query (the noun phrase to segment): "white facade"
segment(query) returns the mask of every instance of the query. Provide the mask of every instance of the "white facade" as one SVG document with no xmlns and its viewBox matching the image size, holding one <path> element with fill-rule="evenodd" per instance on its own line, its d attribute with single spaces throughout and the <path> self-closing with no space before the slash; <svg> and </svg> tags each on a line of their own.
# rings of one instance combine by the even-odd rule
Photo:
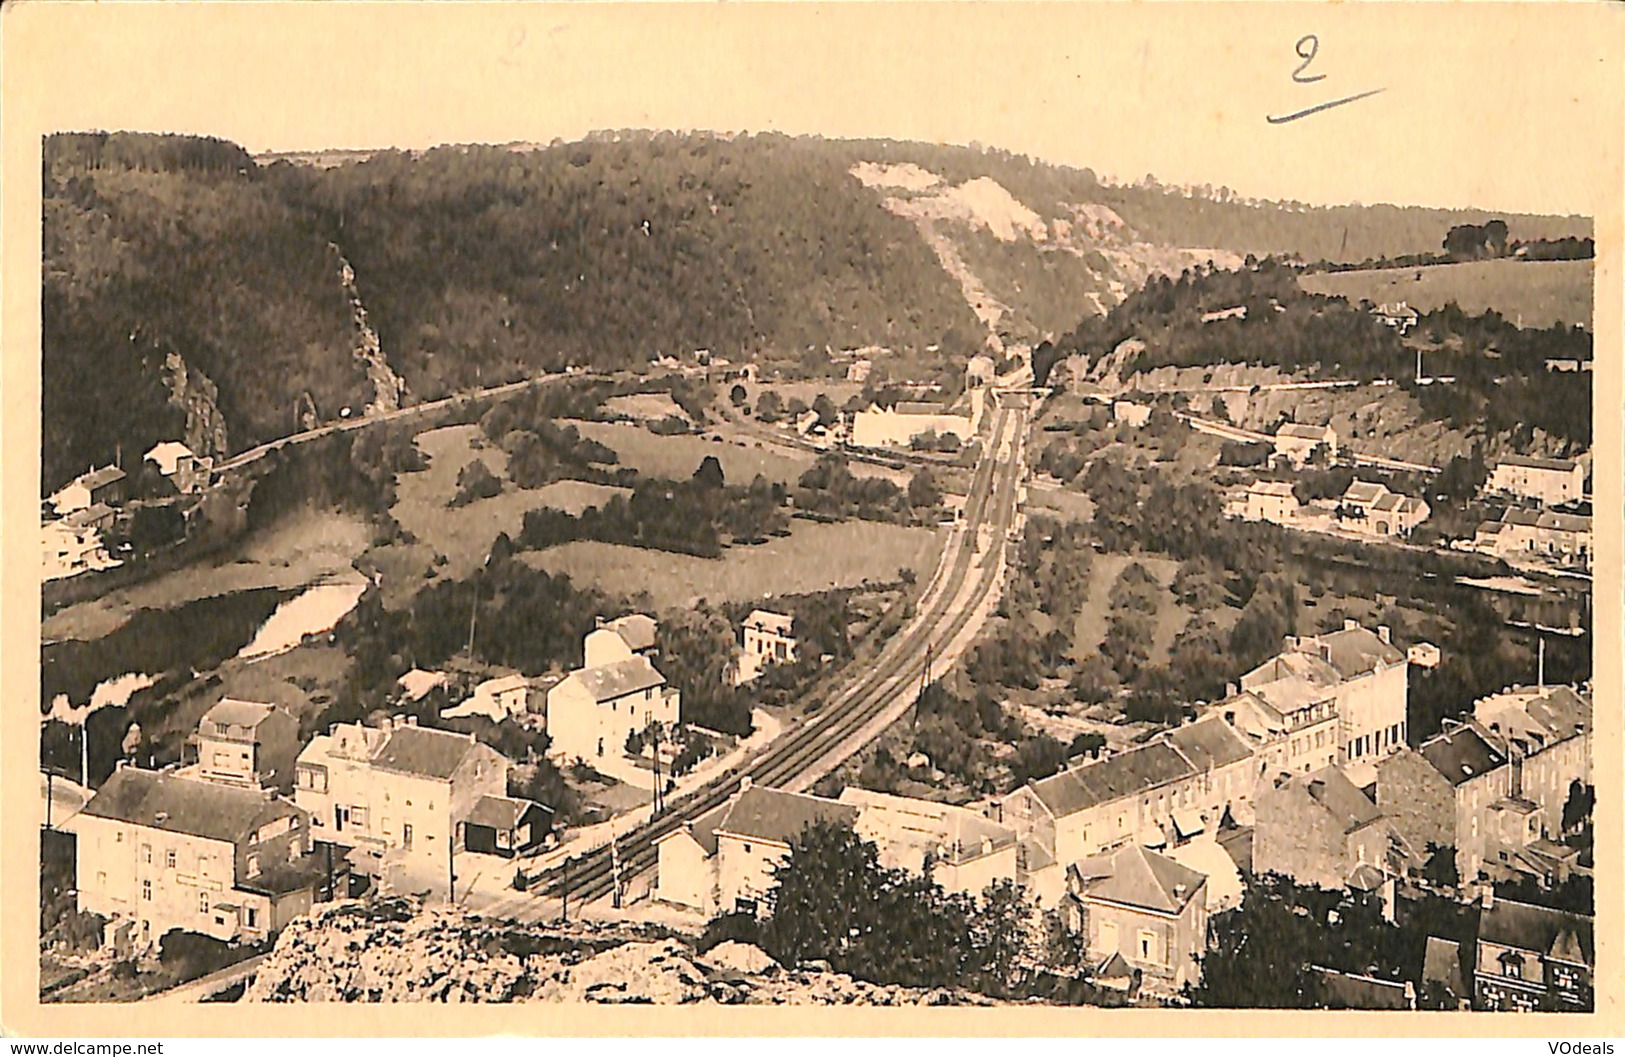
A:
<svg viewBox="0 0 1625 1057">
<path fill-rule="evenodd" d="M 745 620 L 742 626 L 742 649 L 737 668 L 737 683 L 752 681 L 767 667 L 774 664 L 794 664 L 798 659 L 798 643 L 793 634 L 793 618 L 789 615 L 763 610 L 755 610 Z"/>
<path fill-rule="evenodd" d="M 1273 439 L 1274 454 L 1296 465 L 1302 466 L 1309 458 L 1316 447 L 1322 445 L 1326 447 L 1329 456 L 1335 456 L 1337 449 L 1336 432 L 1329 426 L 1314 426 L 1292 423 L 1281 425 Z"/>
<path fill-rule="evenodd" d="M 410 717 L 375 729 L 358 724 L 337 724 L 329 734 L 316 736 L 300 754 L 296 768 L 295 802 L 310 813 L 315 838 L 381 852 L 389 884 L 442 891 L 448 883 L 451 854 L 461 843 L 461 825 L 483 796 L 506 796 L 509 760 L 469 735 L 418 727 Z"/>
<path fill-rule="evenodd" d="M 1486 484 L 1487 490 L 1531 498 L 1547 506 L 1577 501 L 1584 498 L 1585 468 L 1579 461 L 1524 457 L 1508 457 L 1493 467 Z"/>
<path fill-rule="evenodd" d="M 938 435 L 953 434 L 963 443 L 975 435 L 974 417 L 952 413 L 945 405 L 900 403 L 893 409 L 874 407 L 855 413 L 852 428 L 852 443 L 861 447 L 906 447 L 914 438 L 930 432 Z"/>
<path fill-rule="evenodd" d="M 623 754 L 630 734 L 646 730 L 652 722 L 671 727 L 680 721 L 680 693 L 666 685 L 664 678 L 643 655 L 635 657 L 573 672 L 547 692 L 548 756 L 555 759 L 592 761 Z"/>
<path fill-rule="evenodd" d="M 1290 483 L 1275 481 L 1257 481 L 1246 490 L 1243 516 L 1249 520 L 1262 520 L 1284 525 L 1291 523 L 1296 519 L 1300 507 Z"/>
</svg>

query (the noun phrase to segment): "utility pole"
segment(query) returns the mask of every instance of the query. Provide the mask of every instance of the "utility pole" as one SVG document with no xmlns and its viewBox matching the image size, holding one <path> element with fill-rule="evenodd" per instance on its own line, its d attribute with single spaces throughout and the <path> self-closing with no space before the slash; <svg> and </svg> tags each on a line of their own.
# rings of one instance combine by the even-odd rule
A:
<svg viewBox="0 0 1625 1057">
<path fill-rule="evenodd" d="M 560 919 L 561 923 L 568 921 L 568 902 L 570 886 L 570 866 L 571 858 L 567 856 L 562 865 L 562 884 L 561 915 Z"/>
<path fill-rule="evenodd" d="M 622 898 L 619 857 L 618 852 L 618 840 L 613 822 L 611 822 L 612 891 L 612 905 L 617 910 L 621 908 Z"/>
<path fill-rule="evenodd" d="M 471 606 L 469 633 L 466 651 L 470 661 L 474 659 L 474 646 L 477 611 L 482 577 L 476 576 L 473 582 L 473 599 Z M 482 574 L 489 562 L 489 553 L 479 570 Z"/>
<path fill-rule="evenodd" d="M 87 791 L 89 790 L 88 775 L 88 731 L 89 713 L 80 724 L 81 734 L 81 785 Z"/>
<path fill-rule="evenodd" d="M 1544 690 L 1544 635 L 1540 633 L 1537 628 L 1538 646 L 1537 677 L 1538 683 L 1538 688 L 1543 694 Z"/>
<path fill-rule="evenodd" d="M 455 840 L 454 834 L 455 828 L 454 822 L 448 826 L 448 904 L 455 904 L 454 888 L 455 884 L 455 869 L 454 862 Z"/>
</svg>

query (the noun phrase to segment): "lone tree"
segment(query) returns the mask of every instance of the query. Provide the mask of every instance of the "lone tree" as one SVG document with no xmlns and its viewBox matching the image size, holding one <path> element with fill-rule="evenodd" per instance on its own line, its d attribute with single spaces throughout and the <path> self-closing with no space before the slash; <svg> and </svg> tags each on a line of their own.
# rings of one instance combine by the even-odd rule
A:
<svg viewBox="0 0 1625 1057">
<path fill-rule="evenodd" d="M 725 477 L 724 472 L 717 457 L 713 455 L 708 455 L 701 461 L 692 478 L 694 484 L 704 490 L 722 490 L 725 485 Z"/>
<path fill-rule="evenodd" d="M 909 504 L 916 509 L 931 509 L 937 507 L 942 502 L 942 495 L 929 469 L 922 469 L 911 479 L 907 492 Z"/>
<path fill-rule="evenodd" d="M 748 397 L 747 391 L 743 385 L 737 383 L 732 386 L 729 394 L 731 403 L 736 407 L 742 407 L 747 403 Z"/>
</svg>

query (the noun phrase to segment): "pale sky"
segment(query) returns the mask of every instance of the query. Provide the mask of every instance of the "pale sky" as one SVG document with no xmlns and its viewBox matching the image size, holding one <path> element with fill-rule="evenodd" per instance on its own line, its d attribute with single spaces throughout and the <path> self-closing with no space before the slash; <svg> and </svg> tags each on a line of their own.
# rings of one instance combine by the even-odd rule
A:
<svg viewBox="0 0 1625 1057">
<path fill-rule="evenodd" d="M 212 133 L 257 151 L 574 138 L 596 128 L 761 130 L 984 143 L 1132 181 L 1150 171 L 1165 182 L 1228 185 L 1242 194 L 1326 203 L 1377 201 L 1595 215 L 1606 194 L 1620 198 L 1618 145 L 1620 9 L 1567 3 L 963 4 L 473 4 L 293 3 L 69 5 L 38 2 L 6 10 L 7 119 L 24 96 L 40 131 L 95 128 Z M 1265 119 L 1378 87 L 1383 93 L 1280 125 Z M 1303 76 L 1325 75 L 1317 83 L 1294 83 L 1298 40 L 1316 33 L 1320 51 Z"/>
</svg>

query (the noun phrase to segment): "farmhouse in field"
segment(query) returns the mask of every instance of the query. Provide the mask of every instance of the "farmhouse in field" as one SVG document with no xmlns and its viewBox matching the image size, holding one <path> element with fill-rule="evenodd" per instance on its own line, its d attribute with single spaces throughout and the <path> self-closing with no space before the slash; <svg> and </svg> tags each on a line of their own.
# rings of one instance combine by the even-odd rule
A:
<svg viewBox="0 0 1625 1057">
<path fill-rule="evenodd" d="M 1283 481 L 1256 481 L 1247 488 L 1244 499 L 1243 517 L 1249 520 L 1261 520 L 1283 525 L 1291 524 L 1298 516 L 1300 505 L 1294 494 L 1292 483 Z"/>
<path fill-rule="evenodd" d="M 1342 498 L 1340 512 L 1344 524 L 1355 531 L 1381 537 L 1402 537 L 1408 535 L 1430 515 L 1430 507 L 1424 500 L 1392 492 L 1383 484 L 1357 480 L 1349 485 Z"/>
</svg>

